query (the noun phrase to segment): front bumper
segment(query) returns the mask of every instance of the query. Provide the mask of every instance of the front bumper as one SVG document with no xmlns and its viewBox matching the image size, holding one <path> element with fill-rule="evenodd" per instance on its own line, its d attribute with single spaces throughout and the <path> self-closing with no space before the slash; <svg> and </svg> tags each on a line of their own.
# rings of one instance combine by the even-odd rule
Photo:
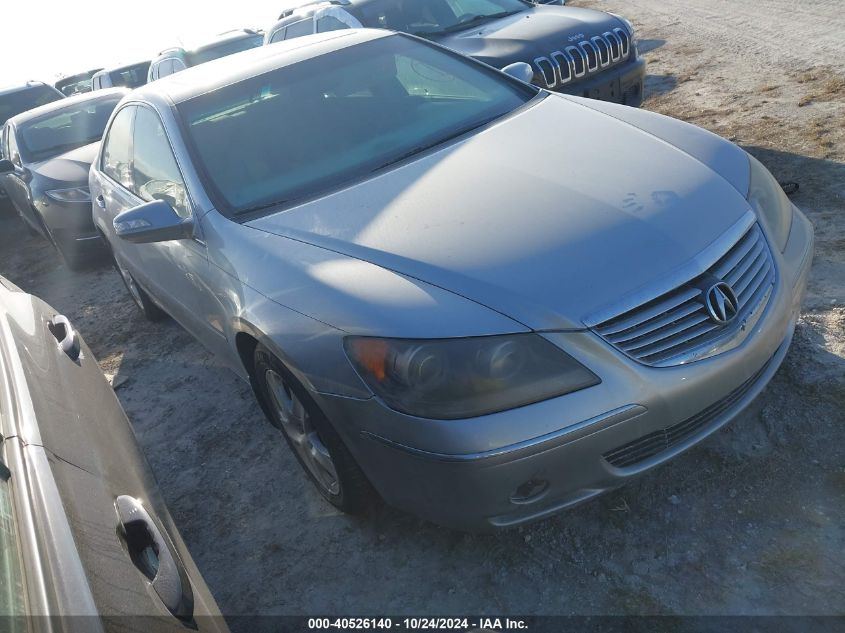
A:
<svg viewBox="0 0 845 633">
<path fill-rule="evenodd" d="M 91 202 L 84 203 L 80 202 L 66 203 L 58 202 L 43 195 L 36 199 L 36 207 L 54 240 L 62 245 L 65 249 L 80 252 L 102 248 L 102 244 L 93 222 Z"/>
<path fill-rule="evenodd" d="M 637 107 L 642 104 L 646 66 L 644 58 L 638 57 L 633 60 L 610 68 L 582 80 L 568 84 L 553 91 L 576 96 L 580 96 Z"/>
<path fill-rule="evenodd" d="M 778 273 L 775 289 L 762 317 L 741 345 L 714 357 L 679 366 L 658 369 L 642 365 L 617 352 L 590 331 L 550 333 L 544 335 L 600 375 L 602 384 L 546 402 L 467 420 L 423 420 L 391 411 L 376 399 L 358 400 L 320 394 L 318 399 L 377 490 L 389 504 L 447 526 L 475 530 L 510 526 L 542 518 L 623 484 L 628 480 L 684 451 L 735 418 L 760 393 L 777 370 L 789 348 L 812 259 L 813 231 L 809 221 L 795 208 L 793 226 L 784 254 L 774 253 Z M 639 447 L 646 438 L 673 435 L 674 441 L 662 450 L 642 452 L 643 458 L 620 465 L 609 456 L 625 445 Z"/>
</svg>

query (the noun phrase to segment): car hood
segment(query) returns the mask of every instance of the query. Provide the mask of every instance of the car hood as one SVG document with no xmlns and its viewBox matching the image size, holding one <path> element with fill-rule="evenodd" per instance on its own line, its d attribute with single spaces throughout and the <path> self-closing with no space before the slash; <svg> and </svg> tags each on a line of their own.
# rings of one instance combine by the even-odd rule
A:
<svg viewBox="0 0 845 633">
<path fill-rule="evenodd" d="M 499 67 L 518 61 L 530 62 L 537 57 L 548 55 L 552 52 L 615 28 L 624 26 L 618 19 L 606 13 L 589 9 L 566 7 L 540 6 L 508 17 L 492 21 L 469 30 L 444 36 L 436 36 L 431 39 L 445 46 Z"/>
<path fill-rule="evenodd" d="M 53 157 L 47 160 L 32 165 L 32 171 L 42 177 L 50 180 L 74 184 L 87 184 L 90 165 L 95 160 L 99 147 L 99 142 L 95 142 Z"/>
<path fill-rule="evenodd" d="M 582 328 L 590 316 L 616 305 L 622 299 L 647 290 L 697 261 L 696 256 L 747 216 L 750 208 L 744 197 L 715 167 L 631 124 L 582 105 L 579 98 L 551 95 L 471 136 L 362 183 L 298 207 L 251 221 L 248 226 L 363 260 L 450 291 L 488 307 L 534 329 Z M 652 128 L 671 127 L 678 122 L 663 117 Z M 703 139 L 712 143 L 713 135 L 700 130 Z M 743 151 L 722 140 L 731 153 Z"/>
</svg>

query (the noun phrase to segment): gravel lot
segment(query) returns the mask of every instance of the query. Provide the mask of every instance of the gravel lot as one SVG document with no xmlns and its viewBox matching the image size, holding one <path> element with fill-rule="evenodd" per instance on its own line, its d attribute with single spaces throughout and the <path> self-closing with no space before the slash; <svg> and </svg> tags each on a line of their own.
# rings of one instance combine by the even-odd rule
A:
<svg viewBox="0 0 845 633">
<path fill-rule="evenodd" d="M 29 292 L 40 295 L 76 322 L 108 375 L 118 375 L 118 394 L 134 425 L 182 533 L 225 614 L 423 614 L 498 613 L 541 614 L 842 614 L 845 610 L 845 332 L 845 69 L 845 16 L 839 0 L 764 0 L 741 4 L 731 0 L 612 0 L 573 2 L 627 15 L 635 24 L 650 64 L 645 107 L 690 121 L 732 139 L 759 157 L 779 178 L 801 183 L 794 200 L 816 224 L 817 252 L 803 316 L 784 366 L 752 409 L 730 426 L 678 459 L 614 493 L 537 525 L 494 535 L 466 535 L 442 529 L 385 508 L 362 520 L 336 514 L 310 487 L 277 433 L 263 419 L 248 389 L 172 322 L 148 325 L 132 305 L 116 274 L 105 265 L 77 275 L 62 269 L 46 245 L 7 220 L 0 231 L 0 272 Z"/>
</svg>

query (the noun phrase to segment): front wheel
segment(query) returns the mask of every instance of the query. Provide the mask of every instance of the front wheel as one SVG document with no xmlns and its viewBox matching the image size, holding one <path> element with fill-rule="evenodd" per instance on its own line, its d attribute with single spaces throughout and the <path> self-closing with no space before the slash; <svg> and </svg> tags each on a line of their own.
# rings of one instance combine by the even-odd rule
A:
<svg viewBox="0 0 845 633">
<path fill-rule="evenodd" d="M 369 482 L 338 434 L 316 405 L 308 393 L 276 357 L 264 346 L 258 345 L 254 358 L 254 376 L 257 395 L 263 402 L 265 412 L 272 423 L 279 428 L 303 469 L 322 495 L 333 505 L 342 511 L 351 514 L 361 514 L 371 507 L 377 496 Z"/>
<path fill-rule="evenodd" d="M 154 303 L 143 289 L 139 286 L 130 272 L 119 261 L 115 255 L 111 252 L 112 261 L 115 268 L 120 275 L 133 301 L 149 321 L 159 321 L 163 319 L 167 316 L 165 312 Z"/>
</svg>

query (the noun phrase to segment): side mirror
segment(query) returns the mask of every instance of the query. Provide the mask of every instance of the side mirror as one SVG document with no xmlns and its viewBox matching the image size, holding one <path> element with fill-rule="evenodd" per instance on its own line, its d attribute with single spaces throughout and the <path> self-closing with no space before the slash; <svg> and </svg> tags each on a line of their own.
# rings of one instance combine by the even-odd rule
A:
<svg viewBox="0 0 845 633">
<path fill-rule="evenodd" d="M 151 243 L 187 239 L 193 236 L 193 219 L 180 217 L 168 203 L 160 200 L 155 200 L 117 215 L 113 220 L 113 224 L 116 235 L 120 238 L 133 243 Z"/>
<path fill-rule="evenodd" d="M 534 70 L 528 63 L 522 62 L 517 62 L 506 66 L 501 70 L 505 73 L 517 79 L 526 83 L 531 83 L 534 76 Z"/>
<path fill-rule="evenodd" d="M 14 164 L 10 160 L 6 159 L 0 159 L 0 175 L 14 173 L 16 168 Z"/>
</svg>

